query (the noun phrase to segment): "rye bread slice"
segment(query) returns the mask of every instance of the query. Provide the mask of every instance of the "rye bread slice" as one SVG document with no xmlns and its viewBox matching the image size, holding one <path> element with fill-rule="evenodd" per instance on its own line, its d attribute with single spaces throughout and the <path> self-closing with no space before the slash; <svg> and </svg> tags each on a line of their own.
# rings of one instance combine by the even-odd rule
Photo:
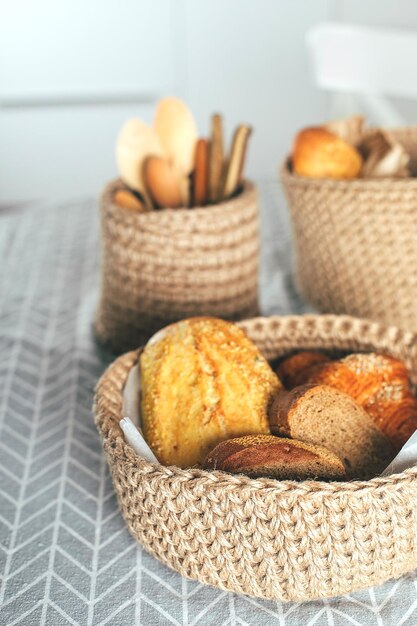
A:
<svg viewBox="0 0 417 626">
<path fill-rule="evenodd" d="M 252 477 L 269 477 L 277 479 L 291 479 L 296 480 L 311 479 L 338 480 L 346 478 L 344 465 L 336 455 L 324 447 L 286 438 L 281 438 L 268 435 L 250 435 L 227 440 L 217 445 L 209 454 L 204 463 L 205 469 L 220 470 L 231 473 L 242 473 Z"/>
<path fill-rule="evenodd" d="M 324 446 L 336 454 L 344 463 L 348 477 L 352 479 L 367 479 L 380 474 L 393 458 L 393 451 L 390 442 L 365 411 L 348 395 L 334 388 L 323 385 L 304 385 L 287 392 L 282 390 L 276 397 L 269 413 L 271 432 L 277 435 L 289 437 L 313 444 Z"/>
</svg>

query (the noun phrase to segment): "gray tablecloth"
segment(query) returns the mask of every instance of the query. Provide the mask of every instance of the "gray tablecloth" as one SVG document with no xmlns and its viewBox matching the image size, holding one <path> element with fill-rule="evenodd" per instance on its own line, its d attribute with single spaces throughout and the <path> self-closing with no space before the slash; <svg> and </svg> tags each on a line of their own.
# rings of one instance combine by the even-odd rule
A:
<svg viewBox="0 0 417 626">
<path fill-rule="evenodd" d="M 1 259 L 0 376 L 1 460 L 0 467 L 1 591 L 0 624 L 99 625 L 121 626 L 243 624 L 294 626 L 309 624 L 346 625 L 417 625 L 417 578 L 415 574 L 370 590 L 327 601 L 285 604 L 250 599 L 186 581 L 140 549 L 124 527 L 91 413 L 94 384 L 111 358 L 92 341 L 91 323 L 97 295 L 98 233 L 96 203 L 91 199 L 0 214 L 0 247 Z M 284 204 L 276 183 L 261 184 L 263 218 L 262 307 L 265 314 L 305 311 L 291 281 L 289 228 Z"/>
</svg>

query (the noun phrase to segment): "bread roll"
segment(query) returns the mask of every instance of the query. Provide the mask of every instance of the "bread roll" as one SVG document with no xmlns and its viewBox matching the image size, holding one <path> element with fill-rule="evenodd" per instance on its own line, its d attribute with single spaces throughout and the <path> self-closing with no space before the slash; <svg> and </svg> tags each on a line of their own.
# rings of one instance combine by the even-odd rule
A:
<svg viewBox="0 0 417 626">
<path fill-rule="evenodd" d="M 287 357 L 273 368 L 283 384 L 287 389 L 291 389 L 296 386 L 303 384 L 305 378 L 312 366 L 331 360 L 327 356 L 319 352 L 303 351 Z"/>
<path fill-rule="evenodd" d="M 201 463 L 209 451 L 219 442 L 235 436 L 256 433 L 269 433 L 267 412 L 274 395 L 282 386 L 262 354 L 237 325 L 219 319 L 202 317 L 188 319 L 169 326 L 148 343 L 140 357 L 142 392 L 141 407 L 144 436 L 161 463 L 186 467 Z"/>
<path fill-rule="evenodd" d="M 362 159 L 358 151 L 351 145 L 336 135 L 321 127 L 303 129 L 296 137 L 292 154 L 293 171 L 297 174 L 302 176 L 319 178 L 352 179 L 359 176 L 362 165 Z"/>
<path fill-rule="evenodd" d="M 365 136 L 358 146 L 360 152 L 364 161 L 361 173 L 363 177 L 406 177 L 410 176 L 409 163 L 410 165 L 410 157 L 402 144 L 394 140 L 390 135 L 383 131 L 379 130 L 374 130 Z"/>
<path fill-rule="evenodd" d="M 218 470 L 233 473 L 242 473 L 252 477 L 268 477 L 280 479 L 340 479 L 345 477 L 345 470 L 342 462 L 337 456 L 324 447 L 304 443 L 300 441 L 266 435 L 250 435 L 243 437 L 227 440 L 217 445 L 210 453 L 204 463 L 205 469 Z"/>
<path fill-rule="evenodd" d="M 325 446 L 334 453 L 343 461 L 348 477 L 366 479 L 380 474 L 393 458 L 393 452 L 389 441 L 364 410 L 349 396 L 336 389 L 323 385 L 304 385 L 287 392 L 282 390 L 277 396 L 269 412 L 271 432 L 277 435 L 290 437 L 313 444 Z"/>
<path fill-rule="evenodd" d="M 379 419 L 380 427 L 390 440 L 396 452 L 400 450 L 417 429 L 417 400 L 413 397 L 406 397 L 396 401 L 394 391 L 394 399 L 382 399 L 377 397 L 374 406 L 368 405 L 367 409 L 371 416 L 378 419 L 381 415 L 382 419 Z M 393 393 L 387 388 L 381 393 Z"/>
<path fill-rule="evenodd" d="M 417 400 L 413 397 L 406 367 L 400 360 L 388 355 L 373 353 L 366 354 L 352 354 L 338 361 L 319 364 L 313 367 L 305 378 L 309 383 L 329 385 L 350 395 L 358 404 L 364 408 L 378 426 L 389 438 L 396 451 L 400 449 L 417 428 Z"/>
</svg>

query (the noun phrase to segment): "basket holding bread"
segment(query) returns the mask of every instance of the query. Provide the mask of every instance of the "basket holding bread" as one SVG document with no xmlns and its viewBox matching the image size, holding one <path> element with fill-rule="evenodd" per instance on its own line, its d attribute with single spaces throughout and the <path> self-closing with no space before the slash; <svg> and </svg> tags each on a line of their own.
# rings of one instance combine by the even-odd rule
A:
<svg viewBox="0 0 417 626">
<path fill-rule="evenodd" d="M 271 364 L 264 358 L 256 346 L 237 325 L 215 318 L 201 317 L 180 321 L 158 332 L 148 343 L 140 354 L 141 404 L 141 420 L 144 437 L 161 464 L 202 468 L 257 477 L 303 480 L 307 479 L 336 480 L 368 479 L 381 473 L 417 428 L 417 401 L 414 397 L 405 365 L 391 356 L 374 353 L 356 353 L 334 358 L 327 354 L 315 352 L 296 353 Z"/>
</svg>

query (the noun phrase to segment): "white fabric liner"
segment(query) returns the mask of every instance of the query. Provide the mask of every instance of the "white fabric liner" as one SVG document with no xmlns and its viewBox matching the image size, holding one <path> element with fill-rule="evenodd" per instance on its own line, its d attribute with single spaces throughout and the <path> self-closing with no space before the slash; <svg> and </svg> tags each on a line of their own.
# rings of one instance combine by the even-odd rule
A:
<svg viewBox="0 0 417 626">
<path fill-rule="evenodd" d="M 139 365 L 134 365 L 129 373 L 123 392 L 123 400 L 122 411 L 123 417 L 120 422 L 120 427 L 122 428 L 126 441 L 135 451 L 139 456 L 152 463 L 159 463 L 151 449 L 144 439 L 141 429 L 140 406 L 140 378 Z"/>
</svg>

